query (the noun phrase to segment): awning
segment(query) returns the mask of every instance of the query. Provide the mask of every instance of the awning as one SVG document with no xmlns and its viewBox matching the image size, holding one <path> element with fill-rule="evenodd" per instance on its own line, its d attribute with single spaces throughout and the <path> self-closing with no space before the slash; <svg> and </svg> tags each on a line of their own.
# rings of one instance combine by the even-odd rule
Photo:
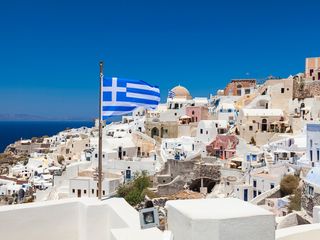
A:
<svg viewBox="0 0 320 240">
<path fill-rule="evenodd" d="M 191 119 L 191 117 L 186 115 L 184 115 L 179 118 L 181 119 Z"/>
</svg>

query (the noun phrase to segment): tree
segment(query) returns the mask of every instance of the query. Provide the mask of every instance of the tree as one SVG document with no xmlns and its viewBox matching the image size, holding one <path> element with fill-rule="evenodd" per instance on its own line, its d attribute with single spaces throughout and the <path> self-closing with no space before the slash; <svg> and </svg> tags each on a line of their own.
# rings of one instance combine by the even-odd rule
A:
<svg viewBox="0 0 320 240">
<path fill-rule="evenodd" d="M 301 188 L 297 188 L 299 189 L 295 189 L 293 193 L 294 194 L 289 197 L 290 202 L 288 208 L 289 212 L 296 211 L 300 211 L 301 209 Z"/>
<path fill-rule="evenodd" d="M 293 175 L 287 175 L 283 177 L 280 183 L 280 188 L 282 195 L 286 196 L 289 195 L 293 194 L 296 189 L 298 188 L 299 184 L 299 178 Z"/>
<path fill-rule="evenodd" d="M 144 200 L 146 194 L 148 193 L 147 188 L 151 186 L 151 183 L 149 177 L 148 177 L 146 172 L 141 172 L 143 173 L 136 174 L 133 181 L 130 182 L 122 185 L 117 189 L 117 194 L 119 197 L 123 197 L 130 205 L 134 206 L 138 204 Z"/>
</svg>

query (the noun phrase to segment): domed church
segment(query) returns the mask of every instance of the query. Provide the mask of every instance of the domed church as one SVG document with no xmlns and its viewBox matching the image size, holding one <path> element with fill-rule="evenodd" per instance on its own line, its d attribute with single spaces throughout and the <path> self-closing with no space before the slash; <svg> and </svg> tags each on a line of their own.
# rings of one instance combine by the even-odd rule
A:
<svg viewBox="0 0 320 240">
<path fill-rule="evenodd" d="M 192 99 L 192 97 L 189 92 L 185 87 L 179 85 L 175 87 L 170 90 L 169 95 L 169 99 L 171 95 L 171 98 L 176 98 L 190 100 Z"/>
</svg>

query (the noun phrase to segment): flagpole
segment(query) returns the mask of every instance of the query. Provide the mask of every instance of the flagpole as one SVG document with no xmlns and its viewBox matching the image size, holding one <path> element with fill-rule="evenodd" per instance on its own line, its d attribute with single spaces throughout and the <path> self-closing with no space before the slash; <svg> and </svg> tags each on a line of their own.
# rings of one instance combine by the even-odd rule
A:
<svg viewBox="0 0 320 240">
<path fill-rule="evenodd" d="M 98 152 L 99 150 L 98 159 L 98 197 L 100 201 L 102 198 L 102 124 L 103 120 L 102 119 L 102 96 L 103 78 L 103 62 L 101 61 L 99 65 L 100 65 L 100 79 L 99 98 L 99 141 Z"/>
</svg>

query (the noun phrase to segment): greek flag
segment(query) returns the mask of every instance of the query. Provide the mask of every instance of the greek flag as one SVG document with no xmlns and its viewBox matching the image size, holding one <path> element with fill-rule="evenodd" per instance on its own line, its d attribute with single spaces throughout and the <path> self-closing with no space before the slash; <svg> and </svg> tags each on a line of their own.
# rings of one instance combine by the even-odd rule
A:
<svg viewBox="0 0 320 240">
<path fill-rule="evenodd" d="M 103 78 L 102 97 L 102 118 L 104 121 L 107 117 L 123 115 L 131 112 L 138 107 L 142 107 L 148 109 L 155 109 L 160 101 L 160 91 L 158 87 L 152 86 L 145 82 L 140 80 L 131 80 L 113 77 L 111 78 Z"/>
<path fill-rule="evenodd" d="M 175 96 L 175 92 L 174 92 L 170 90 L 168 93 L 168 98 L 174 98 Z"/>
</svg>

